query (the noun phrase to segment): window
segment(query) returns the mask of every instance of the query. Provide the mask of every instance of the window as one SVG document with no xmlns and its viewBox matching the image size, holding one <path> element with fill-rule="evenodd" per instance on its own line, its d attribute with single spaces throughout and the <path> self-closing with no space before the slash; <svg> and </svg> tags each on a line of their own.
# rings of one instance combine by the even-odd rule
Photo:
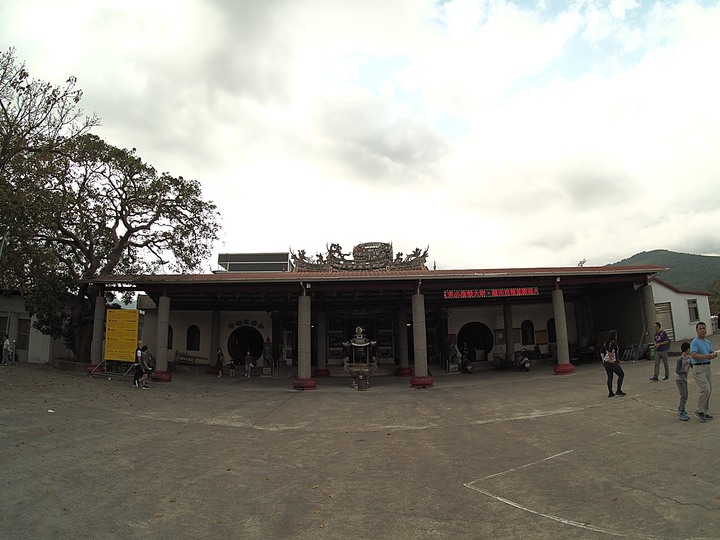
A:
<svg viewBox="0 0 720 540">
<path fill-rule="evenodd" d="M 20 318 L 18 321 L 18 328 L 16 348 L 18 350 L 28 350 L 30 330 L 30 319 L 26 319 Z"/>
<path fill-rule="evenodd" d="M 697 299 L 688 299 L 687 302 L 690 322 L 699 322 L 699 312 L 698 308 Z"/>
<path fill-rule="evenodd" d="M 200 348 L 200 331 L 198 327 L 193 325 L 188 328 L 187 332 L 187 336 L 186 349 L 189 351 L 198 351 Z"/>
<path fill-rule="evenodd" d="M 522 345 L 534 345 L 535 341 L 535 337 L 534 326 L 533 322 L 529 320 L 524 320 L 521 325 L 521 331 Z"/>
<path fill-rule="evenodd" d="M 550 343 L 555 343 L 557 342 L 556 337 L 556 333 L 555 320 L 556 319 L 552 318 L 547 321 L 547 325 L 548 339 Z"/>
<path fill-rule="evenodd" d="M 167 344 L 167 349 L 172 349 L 173 347 L 173 329 L 171 325 L 168 325 Z"/>
</svg>

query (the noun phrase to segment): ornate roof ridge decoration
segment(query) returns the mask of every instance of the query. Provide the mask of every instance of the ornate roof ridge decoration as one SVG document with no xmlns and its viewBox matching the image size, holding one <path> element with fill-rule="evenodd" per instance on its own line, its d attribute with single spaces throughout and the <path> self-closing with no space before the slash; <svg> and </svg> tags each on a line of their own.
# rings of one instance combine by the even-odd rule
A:
<svg viewBox="0 0 720 540">
<path fill-rule="evenodd" d="M 411 270 L 427 270 L 426 263 L 428 252 L 428 247 L 424 251 L 418 248 L 406 255 L 399 251 L 393 258 L 393 247 L 391 243 L 377 242 L 369 242 L 356 245 L 352 251 L 352 258 L 348 258 L 351 254 L 342 252 L 342 247 L 335 242 L 329 246 L 325 255 L 318 253 L 313 257 L 306 255 L 305 250 L 298 250 L 297 255 L 290 248 L 292 272 L 331 272 L 354 271 L 373 271 L 384 270 L 388 271 Z"/>
</svg>

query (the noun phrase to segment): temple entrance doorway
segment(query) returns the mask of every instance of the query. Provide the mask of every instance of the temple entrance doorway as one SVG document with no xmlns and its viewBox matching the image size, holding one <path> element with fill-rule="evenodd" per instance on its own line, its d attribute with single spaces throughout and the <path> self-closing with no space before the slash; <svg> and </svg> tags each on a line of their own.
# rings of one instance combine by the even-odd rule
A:
<svg viewBox="0 0 720 540">
<path fill-rule="evenodd" d="M 477 322 L 472 322 L 464 325 L 457 334 L 457 347 L 461 352 L 464 344 L 467 344 L 468 350 L 468 361 L 472 362 L 481 361 L 487 361 L 490 356 L 490 352 L 494 345 L 494 338 L 490 329 L 484 324 Z"/>
<path fill-rule="evenodd" d="M 255 328 L 250 326 L 242 326 L 235 329 L 228 338 L 227 349 L 228 354 L 238 362 L 242 364 L 244 358 L 247 351 L 256 359 L 262 355 L 263 349 L 263 338 L 259 331 Z"/>
</svg>

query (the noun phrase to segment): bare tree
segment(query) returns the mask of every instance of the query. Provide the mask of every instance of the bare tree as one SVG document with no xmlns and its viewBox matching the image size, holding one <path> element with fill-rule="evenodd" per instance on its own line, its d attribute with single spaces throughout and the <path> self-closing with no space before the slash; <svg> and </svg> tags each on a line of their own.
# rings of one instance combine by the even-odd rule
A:
<svg viewBox="0 0 720 540">
<path fill-rule="evenodd" d="M 56 151 L 62 144 L 64 140 L 71 139 L 84 133 L 100 122 L 96 115 L 84 116 L 79 104 L 82 97 L 82 91 L 76 87 L 76 77 L 69 77 L 63 86 L 55 86 L 46 82 L 31 79 L 24 63 L 17 63 L 14 49 L 10 48 L 7 52 L 0 52 L 0 181 L 5 182 L 8 168 L 15 158 L 32 153 Z"/>
</svg>

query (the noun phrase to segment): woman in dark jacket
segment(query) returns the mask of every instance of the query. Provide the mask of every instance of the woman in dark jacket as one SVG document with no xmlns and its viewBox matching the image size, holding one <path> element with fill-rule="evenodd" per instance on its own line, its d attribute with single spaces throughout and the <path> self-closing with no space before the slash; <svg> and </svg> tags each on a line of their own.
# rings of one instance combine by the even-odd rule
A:
<svg viewBox="0 0 720 540">
<path fill-rule="evenodd" d="M 624 371 L 620 365 L 619 356 L 619 350 L 616 338 L 612 337 L 608 344 L 604 345 L 601 350 L 601 355 L 603 362 L 603 366 L 607 374 L 608 397 L 621 396 L 627 395 L 622 390 L 622 385 L 624 377 Z M 613 393 L 613 375 L 617 375 L 617 389 Z"/>
</svg>

